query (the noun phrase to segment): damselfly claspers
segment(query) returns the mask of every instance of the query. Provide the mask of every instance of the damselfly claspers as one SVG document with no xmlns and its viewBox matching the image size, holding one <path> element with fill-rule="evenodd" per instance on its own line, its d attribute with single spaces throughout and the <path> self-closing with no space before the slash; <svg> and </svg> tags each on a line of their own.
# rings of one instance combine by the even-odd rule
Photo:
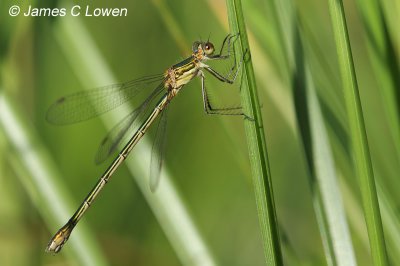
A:
<svg viewBox="0 0 400 266">
<path fill-rule="evenodd" d="M 134 147 L 147 131 L 150 126 L 161 113 L 152 153 L 150 175 L 150 187 L 153 192 L 158 184 L 160 174 L 165 134 L 160 134 L 165 130 L 166 120 L 165 110 L 170 102 L 188 82 L 198 76 L 201 80 L 204 109 L 207 114 L 243 115 L 241 107 L 225 108 L 213 108 L 207 94 L 204 71 L 209 73 L 220 81 L 232 84 L 236 80 L 243 62 L 243 57 L 237 65 L 235 57 L 234 64 L 227 75 L 222 75 L 205 63 L 209 60 L 225 60 L 234 55 L 233 47 L 238 35 L 227 35 L 224 40 L 219 53 L 215 53 L 214 45 L 208 41 L 197 41 L 193 43 L 191 56 L 167 69 L 164 74 L 145 77 L 128 82 L 104 87 L 74 94 L 59 99 L 48 109 L 47 120 L 54 124 L 68 124 L 86 120 L 113 109 L 131 99 L 150 86 L 157 85 L 151 94 L 133 111 L 110 131 L 102 143 L 96 157 L 96 162 L 101 162 L 114 152 L 136 120 L 144 120 L 130 139 L 101 177 L 74 214 L 64 226 L 59 229 L 49 242 L 46 248 L 47 252 L 59 252 L 68 239 L 72 231 L 102 189 L 116 170 L 126 158 Z M 160 94 L 162 95 L 155 107 L 145 118 L 149 104 Z"/>
</svg>

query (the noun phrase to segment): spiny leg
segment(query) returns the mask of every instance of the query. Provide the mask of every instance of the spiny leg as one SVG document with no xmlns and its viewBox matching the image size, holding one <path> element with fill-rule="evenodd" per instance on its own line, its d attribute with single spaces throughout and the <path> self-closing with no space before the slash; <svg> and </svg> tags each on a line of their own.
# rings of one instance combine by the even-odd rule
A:
<svg viewBox="0 0 400 266">
<path fill-rule="evenodd" d="M 211 60 L 221 60 L 229 58 L 230 56 L 232 44 L 238 38 L 238 34 L 233 35 L 229 34 L 225 37 L 225 38 L 222 45 L 220 50 L 219 53 L 214 55 L 209 58 Z M 227 54 L 225 55 L 222 54 L 224 49 L 225 45 L 228 45 Z M 234 39 L 233 41 L 231 40 Z"/>
<path fill-rule="evenodd" d="M 204 75 L 201 71 L 200 73 L 202 89 L 203 105 L 204 109 L 207 114 L 229 115 L 244 115 L 243 110 L 242 112 L 242 107 L 219 108 L 214 108 L 211 104 L 210 100 L 209 100 L 205 85 L 205 79 Z"/>
<path fill-rule="evenodd" d="M 228 34 L 225 38 L 222 45 L 220 50 L 219 53 L 214 55 L 209 58 L 211 60 L 225 60 L 230 58 L 231 56 L 231 51 L 234 50 L 234 43 L 237 39 L 239 35 L 240 34 L 236 34 L 234 35 Z M 237 54 L 233 53 L 233 64 L 229 71 L 229 72 L 226 77 L 230 77 L 235 70 L 237 66 L 237 62 L 236 55 Z M 225 47 L 226 44 L 228 48 L 225 55 L 223 55 L 223 51 Z"/>
<path fill-rule="evenodd" d="M 204 75 L 202 71 L 200 71 L 199 74 L 201 78 L 202 86 L 202 90 L 204 109 L 207 114 L 211 114 L 232 115 L 243 115 L 246 120 L 254 121 L 254 119 L 244 113 L 242 107 L 219 108 L 212 107 L 208 97 L 205 85 L 205 79 Z M 226 83 L 233 84 L 235 81 L 239 73 L 245 57 L 248 51 L 246 51 L 240 62 L 238 67 L 232 79 L 229 78 L 230 72 L 227 77 L 226 77 L 216 71 L 209 66 L 205 64 L 202 65 L 202 68 L 206 70 L 216 78 L 221 81 Z"/>
<path fill-rule="evenodd" d="M 241 67 L 242 66 L 244 57 L 242 57 L 241 62 L 240 60 L 239 66 L 236 70 L 234 75 L 233 78 L 231 78 L 229 77 L 231 73 L 228 73 L 228 75 L 226 77 L 213 69 L 209 66 L 205 64 L 202 64 L 201 67 L 202 68 L 206 70 L 216 78 L 221 81 L 224 82 L 231 84 L 233 84 L 235 81 L 240 71 Z"/>
<path fill-rule="evenodd" d="M 205 79 L 204 75 L 202 71 L 200 71 L 199 74 L 201 78 L 203 99 L 204 109 L 207 114 L 212 114 L 235 115 L 243 115 L 246 117 L 248 116 L 243 113 L 242 107 L 216 108 L 212 107 L 208 97 L 205 85 Z M 233 84 L 235 81 L 240 71 L 241 66 L 243 62 L 243 57 L 237 69 L 233 78 L 226 77 L 216 71 L 209 66 L 205 64 L 202 65 L 202 69 L 203 68 L 209 72 L 209 73 L 222 82 L 227 82 L 225 83 Z M 228 38 L 229 34 L 227 37 Z"/>
</svg>

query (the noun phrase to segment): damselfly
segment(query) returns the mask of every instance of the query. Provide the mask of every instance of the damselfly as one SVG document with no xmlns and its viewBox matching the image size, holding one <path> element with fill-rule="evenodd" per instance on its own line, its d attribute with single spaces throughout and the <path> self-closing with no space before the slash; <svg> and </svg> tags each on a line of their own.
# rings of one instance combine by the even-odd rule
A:
<svg viewBox="0 0 400 266">
<path fill-rule="evenodd" d="M 59 99 L 48 109 L 47 120 L 54 124 L 68 124 L 86 120 L 111 110 L 133 98 L 150 86 L 157 86 L 142 103 L 110 131 L 101 144 L 96 157 L 96 162 L 102 162 L 113 153 L 137 120 L 143 121 L 114 160 L 101 177 L 74 214 L 69 220 L 51 239 L 46 248 L 47 252 L 59 252 L 68 239 L 73 229 L 116 170 L 126 158 L 134 147 L 147 131 L 150 126 L 157 118 L 161 114 L 153 147 L 150 174 L 150 188 L 154 191 L 158 185 L 162 162 L 166 120 L 166 109 L 170 102 L 188 82 L 198 76 L 201 80 L 204 109 L 207 114 L 243 115 L 241 107 L 223 108 L 214 108 L 209 99 L 205 85 L 205 72 L 207 72 L 222 82 L 233 84 L 239 74 L 243 59 L 237 64 L 233 52 L 234 44 L 239 35 L 227 35 L 218 54 L 215 50 L 214 45 L 208 41 L 197 41 L 193 43 L 191 56 L 167 69 L 164 74 L 145 77 L 128 82 L 104 87 L 74 94 Z M 226 75 L 222 75 L 205 63 L 209 60 L 225 60 L 234 57 L 234 64 Z M 147 113 L 149 106 L 157 97 L 161 97 L 152 111 Z"/>
</svg>

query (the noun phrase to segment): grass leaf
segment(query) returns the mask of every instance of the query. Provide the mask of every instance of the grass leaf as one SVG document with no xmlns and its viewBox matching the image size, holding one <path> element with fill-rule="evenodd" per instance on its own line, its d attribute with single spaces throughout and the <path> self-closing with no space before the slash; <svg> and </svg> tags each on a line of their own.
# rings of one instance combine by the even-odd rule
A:
<svg viewBox="0 0 400 266">
<path fill-rule="evenodd" d="M 10 163 L 16 170 L 17 174 L 20 178 L 23 185 L 39 211 L 50 228 L 56 230 L 57 225 L 60 225 L 66 222 L 72 209 L 72 202 L 71 197 L 65 189 L 65 186 L 49 153 L 30 127 L 27 118 L 22 116 L 16 104 L 0 90 L 0 129 L 3 130 L 5 135 L 15 151 L 9 156 Z M 79 229 L 74 232 L 74 237 L 70 239 L 71 249 L 67 253 L 82 265 L 108 265 L 107 261 L 103 256 L 101 250 L 86 224 L 83 222 Z M 43 252 L 44 254 L 45 245 L 43 245 Z"/>
<path fill-rule="evenodd" d="M 344 96 L 346 105 L 350 131 L 350 137 L 352 145 L 352 151 L 355 162 L 356 173 L 359 179 L 359 184 L 368 232 L 373 260 L 375 265 L 387 265 L 388 263 L 379 206 L 374 177 L 365 128 L 357 82 L 352 56 L 346 22 L 342 0 L 329 0 L 329 4 L 333 29 L 335 38 L 340 69 L 343 85 Z"/>
<path fill-rule="evenodd" d="M 265 254 L 267 265 L 282 265 L 282 258 L 278 227 L 273 197 L 272 183 L 267 153 L 267 149 L 265 141 L 264 130 L 261 114 L 254 72 L 251 58 L 251 54 L 240 0 L 227 0 L 228 13 L 228 17 L 230 24 L 230 28 L 233 34 L 239 33 L 240 51 L 238 58 L 244 55 L 243 69 L 245 78 L 241 88 L 242 92 L 242 104 L 245 114 L 251 118 L 245 120 L 245 127 L 252 171 L 255 194 Z"/>
</svg>

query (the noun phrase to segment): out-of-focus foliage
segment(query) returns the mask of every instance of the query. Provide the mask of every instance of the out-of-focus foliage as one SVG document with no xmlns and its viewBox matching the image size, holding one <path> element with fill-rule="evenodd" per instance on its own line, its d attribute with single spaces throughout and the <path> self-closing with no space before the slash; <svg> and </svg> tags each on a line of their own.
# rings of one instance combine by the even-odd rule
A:
<svg viewBox="0 0 400 266">
<path fill-rule="evenodd" d="M 218 265 L 265 265 L 256 209 L 242 118 L 226 116 L 208 116 L 204 113 L 199 80 L 193 80 L 172 103 L 169 110 L 166 154 L 164 163 L 204 242 Z M 55 35 L 58 22 L 66 18 L 24 17 L 9 17 L 8 8 L 20 1 L 7 0 L 0 3 L 0 89 L 14 99 L 33 132 L 50 154 L 63 178 L 65 188 L 73 197 L 72 205 L 77 207 L 105 169 L 109 161 L 99 166 L 94 165 L 94 156 L 100 142 L 107 132 L 100 119 L 62 127 L 49 125 L 45 120 L 46 110 L 56 98 L 84 89 L 74 70 L 79 66 L 72 66 Z M 326 260 L 314 211 L 305 158 L 294 113 L 292 90 L 288 49 L 282 45 L 292 32 L 278 33 L 276 10 L 285 10 L 285 6 L 274 9 L 270 0 L 245 0 L 242 5 L 250 37 L 250 44 L 258 85 L 273 180 L 273 186 L 285 260 L 288 265 L 324 265 Z M 83 7 L 128 7 L 128 17 L 80 17 L 105 60 L 120 82 L 147 75 L 159 73 L 186 57 L 193 41 L 210 38 L 218 47 L 228 32 L 225 1 L 115 1 L 98 0 L 94 1 L 73 1 Z M 381 92 L 388 79 L 387 74 L 399 65 L 399 39 L 395 28 L 399 10 L 387 8 L 397 1 L 386 0 L 380 10 L 380 22 L 386 23 L 387 48 L 392 55 L 387 66 L 384 60 L 377 63 L 372 35 L 383 30 L 379 25 L 371 30 L 363 18 L 370 14 L 351 1 L 345 3 L 347 21 L 373 165 L 389 215 L 383 221 L 388 244 L 389 258 L 397 265 L 396 225 L 399 218 L 394 211 L 400 202 L 397 191 L 400 166 L 397 147 L 399 140 L 393 137 L 398 126 L 393 118 L 393 106 L 399 105 L 398 91 L 390 101 Z M 338 172 L 358 265 L 370 265 L 368 242 L 357 185 L 349 152 L 346 118 L 327 1 L 295 1 L 306 58 L 309 63 Z M 126 167 L 122 166 L 84 218 L 106 260 L 112 265 L 180 265 L 179 259 Z M 53 232 L 32 199 L 20 175 L 30 175 L 13 162 L 18 153 L 8 140 L 0 125 L 0 265 L 76 265 L 68 243 L 60 254 L 54 257 L 43 252 Z M 228 103 L 235 102 L 239 89 L 223 85 L 208 76 L 210 91 L 219 90 L 214 96 L 229 95 Z M 67 3 L 61 2 L 59 7 L 69 7 Z M 25 11 L 28 3 L 20 5 Z M 108 84 L 92 84 L 96 87 Z"/>
</svg>

